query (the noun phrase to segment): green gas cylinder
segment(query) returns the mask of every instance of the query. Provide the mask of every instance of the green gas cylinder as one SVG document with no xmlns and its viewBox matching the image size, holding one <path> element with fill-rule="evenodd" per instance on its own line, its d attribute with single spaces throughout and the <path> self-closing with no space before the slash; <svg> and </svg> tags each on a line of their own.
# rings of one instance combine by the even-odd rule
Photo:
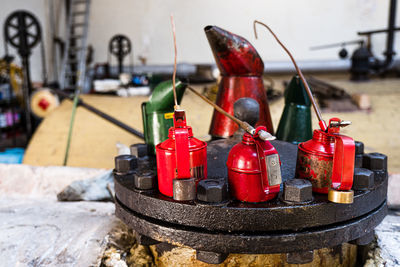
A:
<svg viewBox="0 0 400 267">
<path fill-rule="evenodd" d="M 310 108 L 311 104 L 303 83 L 298 75 L 294 76 L 284 92 L 285 100 L 285 105 L 278 127 L 276 134 L 277 139 L 280 140 L 290 142 L 296 144 L 312 139 L 312 131 L 311 110 Z"/>
<path fill-rule="evenodd" d="M 149 101 L 142 103 L 142 114 L 145 142 L 149 145 L 150 153 L 155 155 L 155 146 L 168 138 L 168 129 L 173 126 L 174 100 L 172 82 L 171 80 L 160 83 L 155 87 L 149 99 Z M 179 81 L 176 81 L 176 91 L 178 104 L 180 104 L 184 92 L 187 86 Z"/>
</svg>

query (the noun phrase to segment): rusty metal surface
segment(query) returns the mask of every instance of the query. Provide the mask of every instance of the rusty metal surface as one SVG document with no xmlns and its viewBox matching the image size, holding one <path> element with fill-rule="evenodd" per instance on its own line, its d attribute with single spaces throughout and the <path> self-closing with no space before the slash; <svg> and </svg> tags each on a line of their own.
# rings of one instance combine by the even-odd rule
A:
<svg viewBox="0 0 400 267">
<path fill-rule="evenodd" d="M 220 253 L 264 254 L 303 251 L 335 246 L 358 238 L 364 235 L 366 231 L 372 231 L 383 219 L 387 213 L 387 209 L 386 202 L 382 203 L 378 208 L 358 218 L 341 223 L 309 229 L 302 231 L 250 232 L 230 232 L 212 231 L 200 228 L 185 226 L 154 219 L 144 216 L 126 208 L 117 199 L 116 204 L 116 216 L 138 232 L 158 241 L 165 242 L 180 246 L 187 246 L 197 250 L 210 251 Z"/>
</svg>

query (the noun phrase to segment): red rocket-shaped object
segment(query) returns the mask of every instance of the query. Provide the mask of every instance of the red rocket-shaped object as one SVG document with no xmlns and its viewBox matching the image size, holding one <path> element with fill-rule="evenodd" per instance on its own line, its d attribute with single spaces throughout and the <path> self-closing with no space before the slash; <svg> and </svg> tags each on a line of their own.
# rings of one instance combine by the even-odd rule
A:
<svg viewBox="0 0 400 267">
<path fill-rule="evenodd" d="M 229 113 L 233 115 L 233 105 L 235 101 L 243 97 L 249 97 L 255 99 L 259 103 L 260 109 L 260 118 L 255 126 L 265 125 L 269 133 L 273 134 L 273 128 L 265 90 L 262 77 L 264 69 L 263 61 L 255 49 L 246 39 L 215 26 L 208 26 L 204 29 L 222 77 L 219 87 L 216 104 Z M 214 137 L 221 137 L 225 138 L 233 135 L 238 128 L 237 124 L 219 112 L 214 111 L 209 133 Z"/>
</svg>

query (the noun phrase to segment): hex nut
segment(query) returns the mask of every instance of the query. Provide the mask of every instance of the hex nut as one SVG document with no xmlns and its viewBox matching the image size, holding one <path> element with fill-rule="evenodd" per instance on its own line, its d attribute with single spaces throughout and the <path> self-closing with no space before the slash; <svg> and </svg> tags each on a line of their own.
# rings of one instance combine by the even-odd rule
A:
<svg viewBox="0 0 400 267">
<path fill-rule="evenodd" d="M 131 155 L 136 156 L 138 158 L 140 158 L 148 156 L 148 146 L 147 144 L 137 143 L 139 144 L 134 144 L 130 146 L 130 149 Z"/>
<path fill-rule="evenodd" d="M 364 246 L 369 244 L 373 241 L 375 240 L 375 231 L 373 230 L 366 234 L 356 239 L 349 242 L 349 243 L 357 245 Z"/>
<path fill-rule="evenodd" d="M 364 145 L 363 143 L 359 141 L 355 141 L 355 154 L 358 155 L 364 154 Z"/>
<path fill-rule="evenodd" d="M 363 164 L 363 154 L 356 154 L 355 156 L 355 160 L 354 167 L 357 168 L 362 168 Z"/>
<path fill-rule="evenodd" d="M 353 189 L 356 190 L 361 190 L 363 191 L 371 189 L 374 185 L 374 172 L 370 170 L 363 168 L 355 168 L 354 172 L 353 185 Z"/>
<path fill-rule="evenodd" d="M 197 198 L 198 200 L 210 203 L 217 203 L 222 202 L 228 199 L 228 188 L 225 179 L 204 179 L 199 182 L 197 186 Z"/>
<path fill-rule="evenodd" d="M 203 262 L 210 264 L 220 264 L 224 262 L 228 255 L 229 254 L 212 252 L 205 251 L 201 251 L 197 250 L 196 253 L 196 259 Z"/>
<path fill-rule="evenodd" d="M 363 159 L 363 168 L 365 168 L 373 171 L 378 170 L 387 170 L 387 156 L 383 154 L 375 152 L 373 153 L 364 154 Z"/>
<path fill-rule="evenodd" d="M 120 155 L 116 157 L 115 158 L 115 171 L 122 174 L 128 173 L 135 170 L 137 167 L 137 159 L 135 156 L 129 155 Z"/>
<path fill-rule="evenodd" d="M 173 199 L 179 201 L 187 201 L 194 200 L 196 197 L 196 179 L 194 178 L 186 178 L 184 179 L 173 179 Z"/>
<path fill-rule="evenodd" d="M 313 199 L 312 194 L 312 185 L 310 181 L 303 179 L 293 179 L 286 181 L 284 184 L 283 197 L 284 201 L 293 202 L 305 202 L 310 201 Z"/>
<path fill-rule="evenodd" d="M 155 172 L 150 170 L 145 170 L 147 171 L 142 171 L 134 175 L 134 184 L 137 189 L 144 190 L 150 190 L 154 188 L 155 188 L 156 184 L 157 177 Z"/>
<path fill-rule="evenodd" d="M 299 252 L 295 252 L 287 253 L 286 256 L 286 262 L 289 264 L 304 264 L 312 262 L 314 258 L 314 252 L 312 251 L 301 251 Z"/>
<path fill-rule="evenodd" d="M 156 240 L 155 240 L 147 236 L 139 234 L 140 233 L 135 232 L 135 234 L 136 242 L 141 245 L 148 246 L 158 244 L 161 242 Z"/>
</svg>

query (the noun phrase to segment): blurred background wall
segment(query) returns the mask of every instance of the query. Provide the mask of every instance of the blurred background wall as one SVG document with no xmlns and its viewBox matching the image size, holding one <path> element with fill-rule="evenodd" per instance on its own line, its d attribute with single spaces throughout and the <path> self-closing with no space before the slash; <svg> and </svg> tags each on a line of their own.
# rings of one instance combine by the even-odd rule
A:
<svg viewBox="0 0 400 267">
<path fill-rule="evenodd" d="M 288 57 L 264 28 L 259 28 L 260 39 L 255 41 L 252 25 L 254 18 L 269 24 L 299 60 L 339 60 L 337 55 L 338 49 L 311 51 L 310 46 L 358 39 L 357 31 L 368 30 L 387 27 L 389 0 L 341 0 L 331 1 L 309 0 L 259 0 L 247 1 L 231 0 L 227 1 L 219 0 L 114 0 L 92 0 L 91 16 L 89 32 L 89 42 L 95 48 L 94 62 L 105 62 L 107 58 L 107 48 L 109 39 L 115 34 L 120 33 L 127 35 L 132 41 L 134 49 L 134 65 L 140 64 L 138 56 L 147 57 L 147 64 L 172 64 L 173 58 L 172 36 L 169 16 L 172 12 L 175 18 L 178 47 L 178 62 L 199 63 L 215 63 L 203 30 L 206 25 L 216 25 L 243 36 L 253 43 L 268 67 L 268 61 L 288 61 Z M 57 20 L 61 37 L 64 26 L 64 3 L 60 0 L 1 0 L 0 17 L 6 18 L 15 9 L 25 9 L 31 11 L 41 22 L 46 42 L 46 53 L 48 65 L 51 61 L 51 39 L 48 33 L 49 29 L 48 5 L 50 1 L 59 14 Z M 35 47 L 31 60 L 33 82 L 41 79 L 40 48 Z M 383 55 L 386 34 L 373 36 L 373 48 L 376 55 Z M 350 54 L 356 46 L 349 47 Z M 4 42 L 1 33 L 0 42 Z M 10 49 L 11 53 L 15 54 L 14 50 Z M 5 52 L 0 50 L 1 55 Z"/>
</svg>

